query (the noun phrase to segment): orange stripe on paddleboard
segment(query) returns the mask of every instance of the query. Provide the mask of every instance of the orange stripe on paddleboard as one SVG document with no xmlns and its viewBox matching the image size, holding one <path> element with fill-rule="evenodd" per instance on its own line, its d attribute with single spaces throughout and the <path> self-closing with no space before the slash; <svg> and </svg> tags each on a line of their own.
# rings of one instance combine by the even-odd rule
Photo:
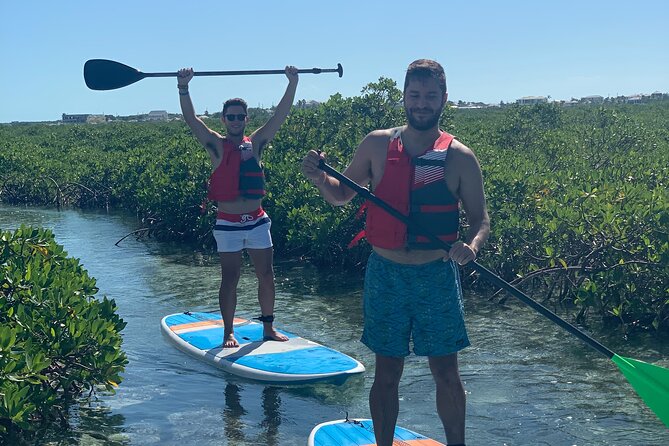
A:
<svg viewBox="0 0 669 446">
<path fill-rule="evenodd" d="M 170 326 L 170 330 L 175 331 L 187 330 L 195 328 L 202 328 L 220 326 L 224 326 L 222 319 L 213 319 L 211 320 L 201 321 Z M 245 319 L 235 318 L 232 325 L 247 322 Z"/>
<path fill-rule="evenodd" d="M 415 446 L 447 446 L 433 439 L 414 439 L 412 440 L 393 440 L 393 446 L 402 446 L 406 445 Z M 375 444 L 361 445 L 364 446 L 376 446 L 376 442 Z"/>
</svg>

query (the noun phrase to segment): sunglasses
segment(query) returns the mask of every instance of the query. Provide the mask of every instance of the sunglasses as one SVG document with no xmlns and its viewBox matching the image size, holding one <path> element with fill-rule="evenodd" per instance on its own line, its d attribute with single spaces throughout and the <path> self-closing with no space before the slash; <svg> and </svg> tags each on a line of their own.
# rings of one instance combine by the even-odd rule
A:
<svg viewBox="0 0 669 446">
<path fill-rule="evenodd" d="M 245 114 L 226 114 L 225 117 L 228 121 L 233 121 L 237 120 L 242 121 L 248 116 Z"/>
</svg>

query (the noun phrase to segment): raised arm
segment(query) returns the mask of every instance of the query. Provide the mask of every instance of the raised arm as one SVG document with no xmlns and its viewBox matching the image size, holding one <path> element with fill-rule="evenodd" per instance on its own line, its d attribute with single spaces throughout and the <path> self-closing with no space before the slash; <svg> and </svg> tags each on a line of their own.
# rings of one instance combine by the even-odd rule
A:
<svg viewBox="0 0 669 446">
<path fill-rule="evenodd" d="M 221 156 L 218 152 L 217 145 L 217 140 L 221 138 L 219 134 L 209 129 L 202 120 L 197 117 L 189 94 L 188 85 L 193 76 L 193 68 L 185 68 L 178 71 L 178 87 L 181 109 L 184 120 L 191 129 L 194 135 L 210 154 L 212 160 Z"/>
<path fill-rule="evenodd" d="M 264 125 L 256 130 L 250 137 L 253 142 L 254 150 L 257 156 L 267 143 L 273 138 L 287 118 L 294 100 L 298 82 L 298 69 L 292 65 L 285 68 L 285 73 L 289 81 L 287 88 L 282 98 L 277 106 L 273 115 Z"/>
</svg>

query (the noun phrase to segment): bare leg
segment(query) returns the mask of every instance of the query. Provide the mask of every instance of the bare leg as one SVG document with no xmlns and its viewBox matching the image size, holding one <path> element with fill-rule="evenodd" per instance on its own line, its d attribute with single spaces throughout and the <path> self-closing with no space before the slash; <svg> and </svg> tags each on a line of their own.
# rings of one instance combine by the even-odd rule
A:
<svg viewBox="0 0 669 446">
<path fill-rule="evenodd" d="M 229 348 L 239 347 L 239 343 L 234 336 L 233 324 L 237 300 L 237 287 L 240 275 L 241 266 L 242 252 L 223 252 L 219 253 L 221 266 L 221 283 L 219 291 L 219 305 L 224 323 L 224 331 L 223 348 Z"/>
<path fill-rule="evenodd" d="M 374 382 L 371 389 L 369 398 L 370 410 L 373 422 L 376 441 L 378 446 L 391 446 L 393 443 L 394 432 L 399 410 L 398 386 L 403 372 L 404 358 L 389 357 L 376 354 L 376 365 Z"/>
<path fill-rule="evenodd" d="M 429 357 L 429 363 L 436 385 L 436 401 L 438 413 L 444 427 L 447 440 L 449 444 L 464 444 L 465 440 L 465 422 L 466 398 L 464 388 L 459 373 L 457 357 L 457 353 L 447 356 L 433 357 Z"/>
<path fill-rule="evenodd" d="M 273 265 L 273 248 L 265 249 L 246 249 L 254 265 L 255 272 L 258 282 L 258 298 L 262 316 L 274 315 L 275 292 L 275 287 Z M 265 338 L 277 341 L 287 341 L 288 338 L 274 329 L 272 322 L 263 322 L 263 334 Z"/>
</svg>

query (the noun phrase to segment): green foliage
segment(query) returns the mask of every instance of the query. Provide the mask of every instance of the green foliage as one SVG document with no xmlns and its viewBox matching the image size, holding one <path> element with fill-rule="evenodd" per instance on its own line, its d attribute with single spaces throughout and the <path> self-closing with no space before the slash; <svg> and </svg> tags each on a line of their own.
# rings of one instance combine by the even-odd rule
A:
<svg viewBox="0 0 669 446">
<path fill-rule="evenodd" d="M 640 327 L 653 330 L 669 328 L 669 195 L 667 187 L 669 156 L 667 141 L 659 139 L 631 114 L 623 114 L 617 109 L 585 107 L 564 111 L 553 106 L 512 107 L 483 140 L 497 142 L 492 146 L 482 143 L 477 153 L 482 161 L 493 226 L 493 233 L 484 262 L 490 264 L 507 279 L 526 286 L 550 301 L 576 310 L 576 321 L 586 323 L 588 313 L 595 313 L 603 320 L 617 319 L 623 327 Z"/>
<path fill-rule="evenodd" d="M 36 422 L 46 422 L 67 415 L 61 412 L 66 403 L 86 391 L 92 392 L 98 385 L 110 391 L 122 380 L 120 375 L 127 361 L 121 349 L 121 331 L 126 325 L 116 314 L 115 302 L 106 298 L 97 301 L 94 296 L 97 291 L 94 279 L 90 278 L 77 259 L 67 257 L 67 253 L 54 240 L 53 234 L 47 230 L 23 226 L 13 232 L 0 232 L 0 361 L 0 434 L 33 429 Z"/>
<path fill-rule="evenodd" d="M 446 108 L 439 125 L 475 151 L 482 167 L 493 233 L 479 260 L 507 280 L 572 313 L 577 321 L 584 324 L 593 319 L 616 322 L 623 328 L 638 327 L 651 330 L 669 330 L 669 127 L 669 101 L 660 101 L 652 104 L 561 107 L 553 104 L 469 110 Z M 193 242 L 208 249 L 212 247 L 211 226 L 215 210 L 212 202 L 202 206 L 210 165 L 205 153 L 182 122 L 59 126 L 0 126 L 0 197 L 4 202 L 46 204 L 54 202 L 82 206 L 113 206 L 138 214 L 147 233 L 163 239 Z M 277 256 L 305 257 L 318 264 L 363 269 L 370 247 L 364 243 L 352 250 L 346 247 L 365 222 L 354 217 L 361 203 L 358 197 L 345 207 L 330 207 L 298 171 L 307 150 L 323 150 L 330 165 L 341 171 L 348 165 L 359 142 L 372 130 L 402 125 L 405 120 L 400 91 L 393 80 L 382 78 L 364 88 L 359 96 L 348 98 L 336 95 L 314 108 L 295 108 L 262 157 L 268 176 L 268 196 L 263 204 L 273 219 L 272 231 Z M 249 109 L 253 129 L 265 121 L 268 111 Z M 221 132 L 216 114 L 206 123 Z M 468 280 L 467 286 L 482 285 Z"/>
</svg>

